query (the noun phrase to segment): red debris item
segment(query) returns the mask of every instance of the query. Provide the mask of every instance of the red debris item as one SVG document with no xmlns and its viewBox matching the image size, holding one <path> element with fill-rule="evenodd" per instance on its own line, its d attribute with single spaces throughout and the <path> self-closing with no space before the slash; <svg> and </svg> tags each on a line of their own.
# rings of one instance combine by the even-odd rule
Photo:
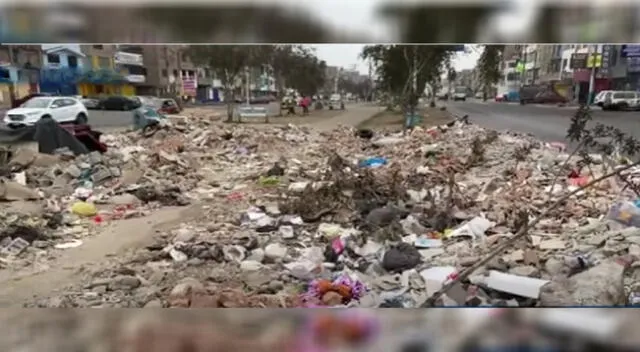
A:
<svg viewBox="0 0 640 352">
<path fill-rule="evenodd" d="M 582 187 L 587 185 L 590 181 L 589 177 L 585 176 L 583 176 L 581 177 L 569 178 L 569 184 L 573 186 Z"/>
<path fill-rule="evenodd" d="M 100 215 L 95 215 L 97 216 L 94 216 L 93 220 L 96 224 L 100 224 L 104 222 L 104 218 Z"/>
<path fill-rule="evenodd" d="M 344 244 L 343 240 L 340 238 L 335 238 L 332 242 L 331 246 L 335 253 L 339 255 L 343 252 L 345 247 Z"/>
<path fill-rule="evenodd" d="M 553 142 L 549 143 L 549 146 L 556 149 L 561 152 L 563 152 L 565 151 L 567 147 L 565 143 L 557 142 Z"/>
<path fill-rule="evenodd" d="M 431 130 L 427 130 L 427 132 L 432 138 L 436 138 L 439 134 L 437 129 L 429 129 Z"/>
<path fill-rule="evenodd" d="M 230 194 L 227 197 L 228 200 L 235 201 L 241 200 L 244 198 L 242 194 L 238 192 L 234 192 Z"/>
</svg>

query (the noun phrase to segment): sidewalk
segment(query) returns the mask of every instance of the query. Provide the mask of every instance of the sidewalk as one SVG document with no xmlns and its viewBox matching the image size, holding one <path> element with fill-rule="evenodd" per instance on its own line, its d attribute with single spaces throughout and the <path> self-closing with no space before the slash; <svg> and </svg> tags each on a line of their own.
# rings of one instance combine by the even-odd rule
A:
<svg viewBox="0 0 640 352">
<path fill-rule="evenodd" d="M 523 106 L 529 106 L 545 108 L 554 108 L 558 109 L 573 110 L 579 106 L 575 104 L 568 104 L 561 106 L 557 104 L 526 104 Z M 485 101 L 468 101 L 472 103 L 487 105 L 493 104 L 506 105 L 522 105 L 518 102 L 497 102 L 493 100 L 489 100 Z"/>
</svg>

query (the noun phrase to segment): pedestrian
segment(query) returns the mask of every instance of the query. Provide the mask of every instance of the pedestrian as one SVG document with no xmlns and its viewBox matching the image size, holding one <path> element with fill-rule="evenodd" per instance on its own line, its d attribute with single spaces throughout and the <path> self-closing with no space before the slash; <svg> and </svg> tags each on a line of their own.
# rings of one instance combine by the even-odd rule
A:
<svg viewBox="0 0 640 352">
<path fill-rule="evenodd" d="M 303 110 L 303 115 L 308 115 L 309 113 L 309 105 L 311 104 L 311 100 L 309 96 L 303 96 L 303 97 L 301 100 L 300 104 Z"/>
</svg>

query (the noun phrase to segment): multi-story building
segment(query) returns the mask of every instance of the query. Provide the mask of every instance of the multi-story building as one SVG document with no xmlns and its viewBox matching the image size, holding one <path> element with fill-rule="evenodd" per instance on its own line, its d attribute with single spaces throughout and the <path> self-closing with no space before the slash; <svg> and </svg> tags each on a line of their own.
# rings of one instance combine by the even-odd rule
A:
<svg viewBox="0 0 640 352">
<path fill-rule="evenodd" d="M 40 78 L 40 91 L 50 93 L 55 93 L 65 95 L 77 95 L 79 90 L 78 82 L 84 71 L 85 57 L 81 50 L 80 45 L 67 44 L 65 45 L 42 45 L 43 54 L 42 57 L 42 68 Z"/>
<path fill-rule="evenodd" d="M 186 53 L 187 46 L 183 45 L 144 45 L 143 52 L 147 74 L 147 81 L 153 92 L 158 95 L 185 95 L 196 98 L 199 84 L 196 67 Z"/>
<path fill-rule="evenodd" d="M 19 98 L 39 90 L 40 70 L 42 63 L 42 49 L 40 45 L 0 45 L 0 106 L 6 107 L 11 104 L 11 99 Z"/>
<path fill-rule="evenodd" d="M 117 45 L 81 45 L 81 50 L 85 55 L 84 72 L 83 76 L 79 79 L 79 93 L 86 96 L 107 95 L 135 95 L 135 89 L 131 83 L 117 70 L 117 66 L 115 60 L 117 50 Z"/>
<path fill-rule="evenodd" d="M 119 74 L 121 74 L 132 88 L 129 93 L 140 95 L 149 95 L 153 94 L 153 87 L 148 84 L 147 79 L 147 71 L 145 66 L 145 62 L 143 54 L 144 50 L 142 45 L 135 45 L 121 44 L 116 46 L 113 58 L 114 68 Z"/>
</svg>

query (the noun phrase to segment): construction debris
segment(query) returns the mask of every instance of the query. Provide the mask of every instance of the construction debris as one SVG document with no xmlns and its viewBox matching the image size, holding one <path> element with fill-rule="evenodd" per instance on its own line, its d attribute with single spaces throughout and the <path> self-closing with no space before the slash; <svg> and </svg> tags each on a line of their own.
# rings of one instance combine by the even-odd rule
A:
<svg viewBox="0 0 640 352">
<path fill-rule="evenodd" d="M 569 155 L 531 137 L 508 132 L 498 133 L 467 123 L 455 123 L 426 130 L 416 126 L 408 135 L 363 133 L 346 127 L 320 134 L 307 127 L 281 126 L 216 125 L 207 119 L 192 118 L 177 128 L 167 128 L 146 139 L 136 132 L 102 136 L 109 152 L 57 158 L 54 162 L 34 162 L 42 157 L 20 157 L 27 193 L 5 199 L 42 204 L 42 211 L 31 214 L 15 211 L 8 202 L 2 226 L 28 226 L 40 231 L 32 235 L 0 235 L 4 267 L 30 260 L 40 251 L 82 251 L 88 237 L 95 236 L 106 223 L 147 215 L 162 207 L 198 204 L 204 209 L 202 215 L 155 234 L 154 243 L 93 269 L 86 282 L 58 297 L 37 297 L 29 306 L 108 307 L 297 307 L 320 306 L 370 307 L 419 307 L 435 293 L 512 236 L 566 194 L 606 173 L 602 165 L 595 165 L 578 186 L 562 166 Z M 613 178 L 575 193 L 526 232 L 525 236 L 443 294 L 435 305 L 466 306 L 625 305 L 640 293 L 640 273 L 637 269 L 640 252 L 640 228 L 636 228 L 635 195 Z M 626 179 L 634 182 L 637 169 L 625 171 Z"/>
</svg>

